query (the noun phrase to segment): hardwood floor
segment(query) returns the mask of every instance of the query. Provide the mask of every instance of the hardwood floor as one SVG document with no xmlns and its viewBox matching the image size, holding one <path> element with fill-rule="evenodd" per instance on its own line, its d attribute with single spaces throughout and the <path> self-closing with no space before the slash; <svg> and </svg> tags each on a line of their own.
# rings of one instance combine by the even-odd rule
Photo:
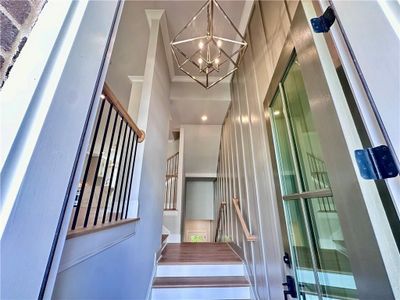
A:
<svg viewBox="0 0 400 300">
<path fill-rule="evenodd" d="M 221 277 L 215 276 L 207 277 L 157 277 L 153 283 L 153 288 L 178 288 L 201 287 L 238 287 L 249 286 L 249 283 L 245 277 L 241 276 L 227 276 Z"/>
<path fill-rule="evenodd" d="M 241 264 L 242 262 L 238 255 L 225 243 L 180 243 L 175 244 L 167 244 L 162 254 L 162 258 L 160 259 L 159 264 L 230 264 L 234 263 Z"/>
</svg>

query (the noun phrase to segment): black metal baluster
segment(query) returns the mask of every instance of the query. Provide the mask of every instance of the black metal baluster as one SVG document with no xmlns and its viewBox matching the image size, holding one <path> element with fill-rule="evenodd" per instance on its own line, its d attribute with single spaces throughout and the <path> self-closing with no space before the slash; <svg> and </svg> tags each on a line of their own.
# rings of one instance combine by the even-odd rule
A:
<svg viewBox="0 0 400 300">
<path fill-rule="evenodd" d="M 123 218 L 123 214 L 124 212 L 126 195 L 127 191 L 128 183 L 130 178 L 131 172 L 131 165 L 133 153 L 133 149 L 135 140 L 135 135 L 133 131 L 133 133 L 132 144 L 128 144 L 131 146 L 128 149 L 130 154 L 128 166 L 127 173 L 127 177 L 125 185 L 123 200 L 122 205 L 120 217 L 121 220 Z"/>
<path fill-rule="evenodd" d="M 99 195 L 98 204 L 96 210 L 96 212 L 93 226 L 97 225 L 97 222 L 99 214 L 102 201 L 102 197 L 104 189 L 106 179 L 108 170 L 108 167 L 110 159 L 113 141 L 114 140 L 115 132 L 116 127 L 118 118 L 118 114 L 115 110 L 115 118 L 112 129 L 112 134 L 110 140 L 109 146 L 105 167 L 104 175 L 102 180 L 101 187 Z M 109 189 L 110 189 L 111 184 L 110 182 Z M 112 109 L 112 105 L 110 103 L 111 107 Z"/>
<path fill-rule="evenodd" d="M 112 215 L 114 207 L 116 197 L 119 178 L 120 173 L 121 169 L 123 155 L 123 151 L 125 144 L 127 128 L 128 127 L 127 123 L 123 122 L 125 123 L 125 129 L 124 134 L 121 151 L 120 154 L 120 159 L 117 174 L 115 188 L 113 196 L 112 204 L 111 205 L 111 209 L 109 217 L 109 221 L 110 223 L 112 219 Z"/>
<path fill-rule="evenodd" d="M 124 182 L 125 176 L 125 175 L 127 172 L 127 163 L 128 153 L 131 137 L 132 130 L 129 128 L 129 132 L 127 145 L 125 151 L 125 156 L 124 161 L 123 170 L 120 188 L 118 201 L 116 210 L 115 221 L 119 220 L 118 219 L 119 212 L 122 195 L 122 191 L 125 184 L 126 187 L 126 182 Z"/>
<path fill-rule="evenodd" d="M 130 203 L 130 199 L 132 184 L 133 179 L 134 175 L 134 171 L 135 165 L 136 156 L 138 141 L 138 135 L 135 134 L 134 136 L 135 140 L 135 148 L 134 152 L 133 157 L 132 172 L 131 170 L 132 175 L 131 176 L 129 189 L 127 202 L 126 206 L 125 219 L 127 218 L 129 203 Z"/>
<path fill-rule="evenodd" d="M 108 128 L 112 110 L 112 106 L 110 105 L 109 111 L 108 113 L 103 136 L 100 148 L 98 161 L 96 167 L 90 195 L 86 212 L 86 214 L 84 222 L 84 228 L 87 227 L 91 210 L 93 199 L 93 197 L 95 192 L 98 175 L 101 163 L 102 156 L 102 152 L 103 152 L 106 139 L 108 131 Z"/>
<path fill-rule="evenodd" d="M 87 162 L 85 171 L 82 183 L 77 205 L 72 223 L 71 230 L 75 230 L 80 209 L 86 183 L 92 158 L 93 153 L 96 142 L 99 126 L 99 125 L 101 121 L 103 110 L 105 102 L 105 99 L 102 99 L 101 105 L 100 108 L 96 122 L 97 122 L 95 128 L 89 155 Z"/>
<path fill-rule="evenodd" d="M 121 118 L 119 129 L 119 131 L 116 146 L 113 162 L 113 167 L 111 172 L 109 189 L 108 189 L 105 206 L 103 213 L 102 222 L 103 225 L 105 222 L 106 215 L 109 201 L 110 191 L 111 193 L 113 179 L 114 173 L 116 166 L 116 160 L 119 147 L 119 145 L 122 129 L 123 123 L 123 119 Z"/>
</svg>

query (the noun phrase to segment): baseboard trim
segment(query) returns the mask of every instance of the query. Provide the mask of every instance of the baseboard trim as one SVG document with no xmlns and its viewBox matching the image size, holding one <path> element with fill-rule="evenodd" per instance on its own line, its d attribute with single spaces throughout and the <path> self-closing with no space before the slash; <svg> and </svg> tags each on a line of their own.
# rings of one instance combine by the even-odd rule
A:
<svg viewBox="0 0 400 300">
<path fill-rule="evenodd" d="M 149 284 L 146 295 L 146 300 L 151 300 L 152 292 L 153 283 L 156 275 L 157 267 L 157 261 L 158 263 L 157 256 L 159 254 L 155 253 L 154 256 L 153 267 L 151 279 L 150 278 Z"/>
<path fill-rule="evenodd" d="M 238 245 L 233 242 L 229 242 L 228 245 L 241 259 L 245 268 L 246 272 L 245 276 L 248 281 L 249 281 L 250 285 L 251 299 L 259 299 L 257 291 L 256 291 L 254 286 L 251 284 L 250 275 L 250 271 L 249 267 L 245 258 L 244 251 Z"/>
</svg>

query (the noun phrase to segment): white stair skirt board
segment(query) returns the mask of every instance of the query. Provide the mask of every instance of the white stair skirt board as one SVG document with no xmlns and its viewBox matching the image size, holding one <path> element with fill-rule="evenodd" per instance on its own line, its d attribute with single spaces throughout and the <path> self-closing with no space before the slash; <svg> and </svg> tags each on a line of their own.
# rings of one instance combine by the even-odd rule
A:
<svg viewBox="0 0 400 300">
<path fill-rule="evenodd" d="M 223 264 L 217 265 L 213 264 L 201 265 L 192 265 L 188 264 L 182 265 L 174 265 L 160 264 L 157 266 L 157 270 L 156 277 L 187 277 L 191 276 L 195 277 L 224 276 L 246 276 L 245 268 L 243 264 Z"/>
<path fill-rule="evenodd" d="M 181 243 L 181 235 L 179 234 L 169 234 L 168 239 L 168 243 Z"/>
<path fill-rule="evenodd" d="M 250 287 L 198 287 L 194 288 L 153 288 L 152 293 L 152 300 L 200 300 L 233 299 L 250 299 Z"/>
</svg>

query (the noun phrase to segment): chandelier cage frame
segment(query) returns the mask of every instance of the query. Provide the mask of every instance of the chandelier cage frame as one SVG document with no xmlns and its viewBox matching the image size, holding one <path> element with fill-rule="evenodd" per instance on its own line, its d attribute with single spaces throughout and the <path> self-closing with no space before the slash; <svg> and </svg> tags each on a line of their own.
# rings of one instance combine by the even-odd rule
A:
<svg viewBox="0 0 400 300">
<path fill-rule="evenodd" d="M 212 87 L 235 72 L 238 68 L 248 45 L 243 36 L 236 27 L 217 1 L 215 0 L 207 0 L 207 1 L 178 33 L 170 43 L 170 46 L 176 63 L 179 69 L 205 88 L 208 89 Z M 214 35 L 214 12 L 215 6 L 236 33 L 238 38 L 235 40 Z M 207 8 L 207 30 L 206 35 L 198 36 L 186 39 L 179 40 L 179 38 L 182 34 Z M 188 55 L 178 47 L 181 45 L 195 41 L 204 42 L 203 47 L 207 47 L 206 58 L 202 54 L 202 47 L 190 55 Z M 220 76 L 214 81 L 210 82 L 210 74 L 215 72 L 219 73 L 221 67 L 227 63 L 231 63 L 234 67 L 230 70 L 228 69 L 227 73 Z M 204 73 L 203 78 L 205 79 L 205 83 L 184 68 L 186 64 L 193 64 L 199 71 L 199 73 Z M 229 55 L 222 47 L 218 45 L 218 41 L 232 43 L 233 45 L 232 53 Z M 218 49 L 218 55 L 211 60 L 210 50 L 210 44 Z M 178 53 L 185 59 L 181 63 L 178 58 Z M 219 64 L 219 59 L 223 54 L 226 58 Z M 200 55 L 199 61 L 197 63 L 194 59 L 195 55 Z M 235 62 L 234 56 L 238 55 Z"/>
</svg>

